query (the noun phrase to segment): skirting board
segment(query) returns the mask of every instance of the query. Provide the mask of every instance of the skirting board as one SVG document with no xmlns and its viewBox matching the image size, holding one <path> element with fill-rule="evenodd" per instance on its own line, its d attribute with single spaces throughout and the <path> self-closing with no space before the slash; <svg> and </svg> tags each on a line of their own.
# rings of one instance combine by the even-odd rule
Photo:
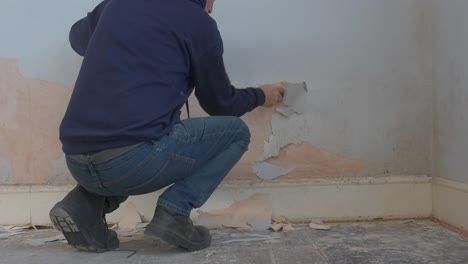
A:
<svg viewBox="0 0 468 264">
<path fill-rule="evenodd" d="M 453 181 L 441 178 L 433 178 L 433 213 L 434 217 L 440 220 L 463 230 L 468 231 L 468 184 Z"/>
<path fill-rule="evenodd" d="M 231 182 L 223 183 L 201 210 L 209 210 L 227 207 L 234 202 L 246 198 L 255 193 L 268 193 L 272 201 L 274 215 L 283 215 L 292 221 L 304 221 L 314 218 L 333 220 L 388 218 L 409 218 L 430 217 L 432 212 L 432 185 L 430 177 L 422 176 L 388 176 L 382 177 L 319 179 L 314 179 L 299 181 L 268 181 L 260 183 L 244 182 Z M 48 213 L 51 207 L 58 201 L 63 198 L 72 187 L 34 186 L 0 186 L 0 224 L 12 224 L 31 223 L 36 225 L 50 224 Z M 133 202 L 144 219 L 151 220 L 159 192 L 151 194 L 131 197 L 127 202 Z M 122 212 L 121 208 L 107 217 L 109 222 L 118 222 Z M 192 215 L 196 218 L 197 212 Z"/>
</svg>

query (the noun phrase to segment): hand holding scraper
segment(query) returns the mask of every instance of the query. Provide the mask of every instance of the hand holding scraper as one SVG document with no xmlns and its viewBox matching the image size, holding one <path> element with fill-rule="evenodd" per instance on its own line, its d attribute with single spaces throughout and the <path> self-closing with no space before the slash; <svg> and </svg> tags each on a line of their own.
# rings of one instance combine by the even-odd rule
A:
<svg viewBox="0 0 468 264">
<path fill-rule="evenodd" d="M 278 112 L 284 116 L 289 117 L 294 114 L 298 114 L 301 115 L 305 113 L 307 104 L 307 97 L 306 95 L 308 92 L 307 86 L 305 82 L 297 83 L 282 82 L 282 84 L 285 88 L 285 92 L 283 100 L 283 106 L 278 106 L 276 110 Z"/>
</svg>

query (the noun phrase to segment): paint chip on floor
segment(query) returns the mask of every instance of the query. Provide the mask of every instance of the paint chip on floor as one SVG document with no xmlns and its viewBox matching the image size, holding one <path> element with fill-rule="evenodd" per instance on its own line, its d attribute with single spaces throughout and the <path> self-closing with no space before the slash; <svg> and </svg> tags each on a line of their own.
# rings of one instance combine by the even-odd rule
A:
<svg viewBox="0 0 468 264">
<path fill-rule="evenodd" d="M 257 218 L 247 222 L 251 227 L 254 230 L 258 231 L 262 231 L 270 229 L 272 225 L 271 224 L 267 219 L 261 218 Z"/>
<path fill-rule="evenodd" d="M 39 246 L 44 245 L 44 244 L 49 242 L 64 241 L 65 239 L 66 238 L 62 235 L 64 234 L 62 234 L 52 237 L 43 238 L 31 239 L 27 240 L 25 243 L 32 246 Z"/>
<path fill-rule="evenodd" d="M 309 225 L 310 228 L 318 230 L 330 230 L 332 226 L 324 224 L 320 219 L 314 219 Z"/>
<path fill-rule="evenodd" d="M 275 232 L 281 232 L 281 231 L 285 232 L 297 230 L 291 225 L 293 224 L 287 223 L 277 223 L 272 225 L 271 230 L 273 230 Z"/>
<path fill-rule="evenodd" d="M 205 226 L 211 229 L 226 227 L 235 228 L 241 228 L 252 229 L 252 224 L 256 225 L 262 221 L 262 223 L 271 223 L 272 208 L 272 204 L 268 194 L 260 193 L 256 193 L 248 198 L 234 203 L 227 208 L 214 210 L 208 212 L 198 211 L 199 215 L 195 221 L 196 224 Z"/>
<path fill-rule="evenodd" d="M 287 222 L 287 221 L 286 217 L 282 216 L 276 216 L 272 218 L 273 222 L 278 223 L 283 223 Z"/>
</svg>

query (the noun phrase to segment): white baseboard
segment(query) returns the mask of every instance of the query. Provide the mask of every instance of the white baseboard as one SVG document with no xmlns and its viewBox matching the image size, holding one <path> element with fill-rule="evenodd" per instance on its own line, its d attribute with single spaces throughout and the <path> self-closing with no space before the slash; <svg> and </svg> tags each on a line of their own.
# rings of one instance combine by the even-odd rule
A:
<svg viewBox="0 0 468 264">
<path fill-rule="evenodd" d="M 283 215 L 294 221 L 303 221 L 313 218 L 321 218 L 333 220 L 367 219 L 380 218 L 405 218 L 430 217 L 432 213 L 432 185 L 430 177 L 422 176 L 389 176 L 384 177 L 349 178 L 329 179 L 315 179 L 296 181 L 276 181 L 259 183 L 243 182 L 230 182 L 222 184 L 202 209 L 207 210 L 227 207 L 233 202 L 246 198 L 252 194 L 257 192 L 270 194 L 273 204 L 273 215 Z M 37 225 L 50 223 L 48 216 L 49 210 L 57 201 L 61 200 L 72 187 L 34 186 L 0 186 L 0 224 L 9 224 L 32 223 Z M 147 195 L 132 197 L 128 200 L 136 205 L 141 215 L 148 220 L 152 218 L 155 206 L 159 192 Z M 120 209 L 108 217 L 108 222 L 118 222 L 121 211 Z"/>
<path fill-rule="evenodd" d="M 441 178 L 433 178 L 433 213 L 434 217 L 444 222 L 466 231 L 468 231 L 468 184 L 453 181 Z"/>
</svg>

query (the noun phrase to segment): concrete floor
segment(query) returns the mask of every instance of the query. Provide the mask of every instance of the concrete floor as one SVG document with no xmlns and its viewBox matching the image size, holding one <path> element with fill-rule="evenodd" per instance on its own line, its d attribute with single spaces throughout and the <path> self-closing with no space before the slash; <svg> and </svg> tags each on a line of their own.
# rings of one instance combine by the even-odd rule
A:
<svg viewBox="0 0 468 264">
<path fill-rule="evenodd" d="M 211 248 L 199 252 L 187 253 L 171 247 L 161 242 L 143 240 L 141 232 L 121 237 L 121 251 L 110 252 L 101 254 L 92 254 L 77 251 L 63 242 L 51 242 L 37 246 L 32 246 L 27 243 L 42 237 L 56 236 L 58 232 L 49 230 L 31 232 L 0 240 L 0 263 L 43 264 L 114 263 L 168 263 L 172 264 L 195 263 L 271 263 L 275 264 L 286 263 L 330 263 L 334 264 L 347 263 L 419 263 L 468 264 L 468 238 L 452 232 L 430 221 L 398 221 L 396 222 L 347 223 L 334 225 L 330 231 L 316 231 L 304 226 L 297 226 L 298 230 L 285 233 L 260 232 L 233 230 L 221 230 L 213 231 L 213 244 Z M 136 254 L 132 255 L 132 250 L 136 250 Z"/>
</svg>

